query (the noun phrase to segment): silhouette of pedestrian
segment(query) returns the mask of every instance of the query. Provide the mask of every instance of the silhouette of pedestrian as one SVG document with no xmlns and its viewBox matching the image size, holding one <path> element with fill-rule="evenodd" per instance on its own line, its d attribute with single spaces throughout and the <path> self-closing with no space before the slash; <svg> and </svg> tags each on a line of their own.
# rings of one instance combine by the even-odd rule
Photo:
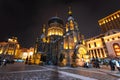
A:
<svg viewBox="0 0 120 80">
<path fill-rule="evenodd" d="M 28 64 L 28 55 L 25 62 L 25 64 Z"/>
<path fill-rule="evenodd" d="M 115 70 L 115 64 L 113 59 L 112 58 L 109 62 L 109 64 L 112 72 L 113 71 Z"/>
<path fill-rule="evenodd" d="M 95 63 L 96 68 L 100 68 L 98 56 L 97 58 L 96 56 Z"/>
<path fill-rule="evenodd" d="M 116 59 L 115 62 L 115 64 L 119 72 L 120 72 L 120 66 L 118 61 L 120 60 L 118 59 Z"/>
</svg>

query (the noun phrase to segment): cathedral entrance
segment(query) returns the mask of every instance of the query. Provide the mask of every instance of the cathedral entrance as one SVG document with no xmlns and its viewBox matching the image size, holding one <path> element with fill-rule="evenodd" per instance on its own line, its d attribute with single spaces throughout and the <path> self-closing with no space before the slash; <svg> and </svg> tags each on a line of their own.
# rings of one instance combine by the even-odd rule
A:
<svg viewBox="0 0 120 80">
<path fill-rule="evenodd" d="M 86 46 L 79 44 L 81 45 L 77 45 L 76 49 L 76 53 L 77 57 L 76 62 L 77 66 L 84 66 L 85 63 L 91 61 L 89 59 L 89 55 L 87 54 L 87 50 Z"/>
</svg>

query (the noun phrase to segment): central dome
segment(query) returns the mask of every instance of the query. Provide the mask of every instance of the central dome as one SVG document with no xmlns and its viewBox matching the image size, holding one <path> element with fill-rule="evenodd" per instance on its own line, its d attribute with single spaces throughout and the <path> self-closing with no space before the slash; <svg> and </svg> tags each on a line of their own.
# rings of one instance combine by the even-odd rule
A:
<svg viewBox="0 0 120 80">
<path fill-rule="evenodd" d="M 64 24 L 62 19 L 58 17 L 53 17 L 49 19 L 48 24 L 49 25 L 52 23 L 58 23 L 63 25 Z"/>
<path fill-rule="evenodd" d="M 48 34 L 46 35 L 51 36 L 62 36 L 64 31 L 63 30 L 63 26 L 64 24 L 62 19 L 58 17 L 53 17 L 49 19 L 48 22 L 48 27 L 49 25 L 48 30 Z"/>
</svg>

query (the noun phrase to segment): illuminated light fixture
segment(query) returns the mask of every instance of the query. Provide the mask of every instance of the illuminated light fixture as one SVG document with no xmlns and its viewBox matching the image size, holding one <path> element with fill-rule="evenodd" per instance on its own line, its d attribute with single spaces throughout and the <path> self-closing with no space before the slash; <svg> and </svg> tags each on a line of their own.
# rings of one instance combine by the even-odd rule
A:
<svg viewBox="0 0 120 80">
<path fill-rule="evenodd" d="M 13 39 L 9 39 L 7 40 L 11 42 L 12 40 Z"/>
<path fill-rule="evenodd" d="M 111 17 L 111 20 L 113 20 L 113 17 Z"/>
<path fill-rule="evenodd" d="M 111 37 L 109 40 L 112 41 Z"/>
<path fill-rule="evenodd" d="M 27 51 L 26 53 L 25 51 L 22 56 L 23 59 L 26 59 L 28 55 Z"/>
<path fill-rule="evenodd" d="M 105 21 L 102 22 L 105 24 Z"/>
<path fill-rule="evenodd" d="M 66 49 L 68 49 L 67 45 L 65 48 Z"/>
<path fill-rule="evenodd" d="M 76 37 L 74 35 L 74 41 L 76 44 L 77 41 Z"/>
<path fill-rule="evenodd" d="M 116 19 L 116 16 L 114 16 L 114 19 Z"/>
<path fill-rule="evenodd" d="M 107 22 L 108 22 L 107 18 L 106 21 Z"/>
<path fill-rule="evenodd" d="M 69 7 L 69 9 L 68 14 L 71 15 L 72 15 L 71 7 Z"/>
<path fill-rule="evenodd" d="M 99 43 L 97 43 L 97 47 L 100 47 L 102 45 Z"/>
<path fill-rule="evenodd" d="M 104 41 L 107 42 L 107 40 Z"/>
<path fill-rule="evenodd" d="M 100 22 L 99 25 L 102 25 Z"/>
<path fill-rule="evenodd" d="M 69 49 L 72 49 L 72 46 L 69 46 Z"/>
<path fill-rule="evenodd" d="M 118 17 L 120 17 L 118 13 L 117 16 Z"/>
<path fill-rule="evenodd" d="M 94 48 L 94 45 L 91 45 L 91 48 Z"/>
<path fill-rule="evenodd" d="M 115 45 L 114 48 L 119 48 L 119 46 L 117 45 Z"/>
<path fill-rule="evenodd" d="M 32 56 L 33 54 L 33 52 L 29 52 L 29 55 Z"/>
<path fill-rule="evenodd" d="M 2 54 L 2 50 L 0 50 L 0 54 Z"/>
</svg>

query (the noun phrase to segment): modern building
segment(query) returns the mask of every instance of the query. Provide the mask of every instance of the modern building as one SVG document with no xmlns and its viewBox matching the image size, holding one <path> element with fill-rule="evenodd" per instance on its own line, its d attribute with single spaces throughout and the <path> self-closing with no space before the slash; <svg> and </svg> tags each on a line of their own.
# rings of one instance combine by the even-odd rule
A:
<svg viewBox="0 0 120 80">
<path fill-rule="evenodd" d="M 95 57 L 102 58 L 108 58 L 112 57 L 112 58 L 116 57 L 120 57 L 119 52 L 120 36 L 119 37 L 120 31 L 120 10 L 118 10 L 118 11 L 112 14 L 111 14 L 108 16 L 99 20 L 98 22 L 101 29 L 103 33 L 97 36 L 87 39 L 86 38 L 87 48 L 88 52 L 90 56 L 90 58 L 94 58 L 92 57 L 97 58 Z"/>
<path fill-rule="evenodd" d="M 120 29 L 114 30 L 115 29 L 111 30 L 105 33 L 105 36 L 103 37 L 106 47 L 108 54 L 107 53 L 108 57 L 119 57 L 120 59 Z"/>
<path fill-rule="evenodd" d="M 107 32 L 103 34 L 97 35 L 99 36 L 93 37 L 91 38 L 86 40 L 87 45 L 87 49 L 91 59 L 92 58 L 94 57 L 95 59 L 96 57 L 104 59 L 102 58 L 111 58 L 120 57 L 120 30 L 118 29 L 113 29 L 111 30 L 110 30 Z"/>
<path fill-rule="evenodd" d="M 101 58 L 106 58 L 108 53 L 106 47 L 103 37 L 105 36 L 103 35 L 99 35 L 94 37 L 87 39 L 86 38 L 87 50 L 90 56 L 90 58 L 98 58 L 96 57 Z"/>
<path fill-rule="evenodd" d="M 98 21 L 100 27 L 103 33 L 107 32 L 108 30 L 115 29 L 120 29 L 120 10 L 116 11 L 116 12 L 112 14 L 107 16 L 108 17 L 103 18 Z"/>
</svg>

